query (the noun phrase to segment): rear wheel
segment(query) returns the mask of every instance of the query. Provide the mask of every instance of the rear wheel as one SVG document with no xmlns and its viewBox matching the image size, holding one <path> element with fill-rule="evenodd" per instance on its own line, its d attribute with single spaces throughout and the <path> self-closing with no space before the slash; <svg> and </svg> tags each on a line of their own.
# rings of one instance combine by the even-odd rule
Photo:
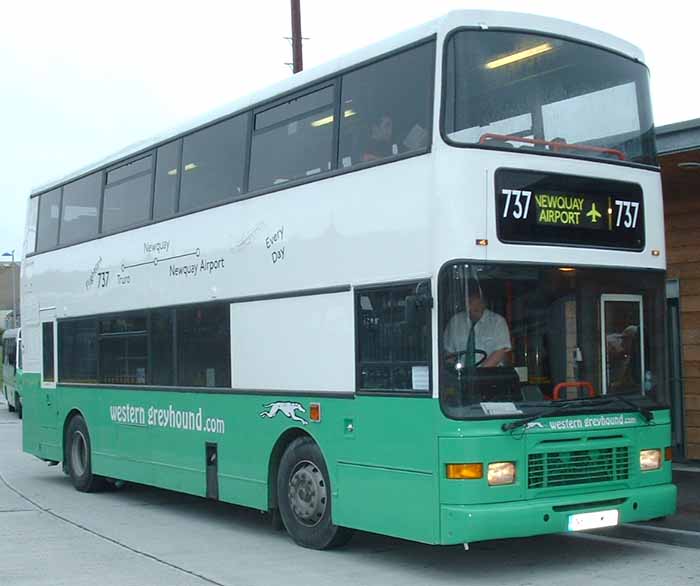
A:
<svg viewBox="0 0 700 586">
<path fill-rule="evenodd" d="M 82 492 L 95 492 L 103 489 L 105 485 L 105 479 L 92 473 L 91 458 L 91 444 L 87 426 L 82 416 L 76 415 L 70 420 L 66 434 L 65 461 L 67 465 L 68 473 L 75 488 Z"/>
<path fill-rule="evenodd" d="M 331 512 L 331 488 L 327 468 L 318 445 L 309 437 L 301 437 L 293 441 L 284 452 L 280 463 L 277 484 L 279 510 L 282 521 L 287 531 L 297 544 L 314 549 L 328 549 L 345 545 L 351 536 L 351 530 L 333 524 Z"/>
</svg>

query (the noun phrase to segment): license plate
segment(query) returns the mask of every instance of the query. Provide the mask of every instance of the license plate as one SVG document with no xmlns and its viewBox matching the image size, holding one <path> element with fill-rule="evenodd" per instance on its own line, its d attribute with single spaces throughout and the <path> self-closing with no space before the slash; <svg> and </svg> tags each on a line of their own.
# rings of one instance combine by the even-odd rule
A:
<svg viewBox="0 0 700 586">
<path fill-rule="evenodd" d="M 568 531 L 579 531 L 614 526 L 618 524 L 619 520 L 619 510 L 607 510 L 595 512 L 575 514 L 569 516 Z"/>
</svg>

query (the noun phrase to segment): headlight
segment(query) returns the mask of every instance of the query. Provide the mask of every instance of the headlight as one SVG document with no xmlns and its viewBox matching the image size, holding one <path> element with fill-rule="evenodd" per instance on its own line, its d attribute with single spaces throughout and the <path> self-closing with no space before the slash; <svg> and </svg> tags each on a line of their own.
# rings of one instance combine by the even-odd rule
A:
<svg viewBox="0 0 700 586">
<path fill-rule="evenodd" d="M 514 462 L 497 462 L 488 464 L 488 473 L 487 471 L 488 484 L 492 486 L 512 484 L 515 482 L 516 467 Z"/>
<path fill-rule="evenodd" d="M 661 449 L 648 449 L 640 451 L 640 469 L 643 471 L 660 469 L 661 465 L 662 459 Z"/>
</svg>

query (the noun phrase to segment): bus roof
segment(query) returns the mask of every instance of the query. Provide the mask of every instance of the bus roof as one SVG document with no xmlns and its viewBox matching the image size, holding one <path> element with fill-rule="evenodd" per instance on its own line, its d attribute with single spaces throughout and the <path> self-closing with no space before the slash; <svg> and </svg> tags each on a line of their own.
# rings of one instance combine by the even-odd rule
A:
<svg viewBox="0 0 700 586">
<path fill-rule="evenodd" d="M 104 158 L 77 170 L 36 187 L 31 192 L 31 196 L 49 190 L 101 168 L 136 155 L 225 118 L 240 111 L 244 111 L 286 93 L 298 89 L 389 52 L 436 34 L 444 34 L 457 27 L 505 28 L 544 33 L 577 39 L 615 51 L 643 63 L 643 55 L 640 49 L 624 40 L 604 32 L 563 20 L 522 13 L 474 10 L 451 11 L 444 16 L 291 76 L 264 89 L 233 101 L 150 138 L 130 145 Z"/>
</svg>

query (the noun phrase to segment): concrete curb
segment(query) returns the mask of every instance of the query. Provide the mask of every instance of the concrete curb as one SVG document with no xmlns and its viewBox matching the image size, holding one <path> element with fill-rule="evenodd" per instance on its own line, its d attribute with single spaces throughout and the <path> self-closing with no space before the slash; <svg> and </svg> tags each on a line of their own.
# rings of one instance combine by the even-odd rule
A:
<svg viewBox="0 0 700 586">
<path fill-rule="evenodd" d="M 595 532 L 601 536 L 638 541 L 643 541 L 690 548 L 700 549 L 700 533 L 698 532 L 647 525 L 633 524 L 622 524 L 619 526 Z"/>
</svg>

